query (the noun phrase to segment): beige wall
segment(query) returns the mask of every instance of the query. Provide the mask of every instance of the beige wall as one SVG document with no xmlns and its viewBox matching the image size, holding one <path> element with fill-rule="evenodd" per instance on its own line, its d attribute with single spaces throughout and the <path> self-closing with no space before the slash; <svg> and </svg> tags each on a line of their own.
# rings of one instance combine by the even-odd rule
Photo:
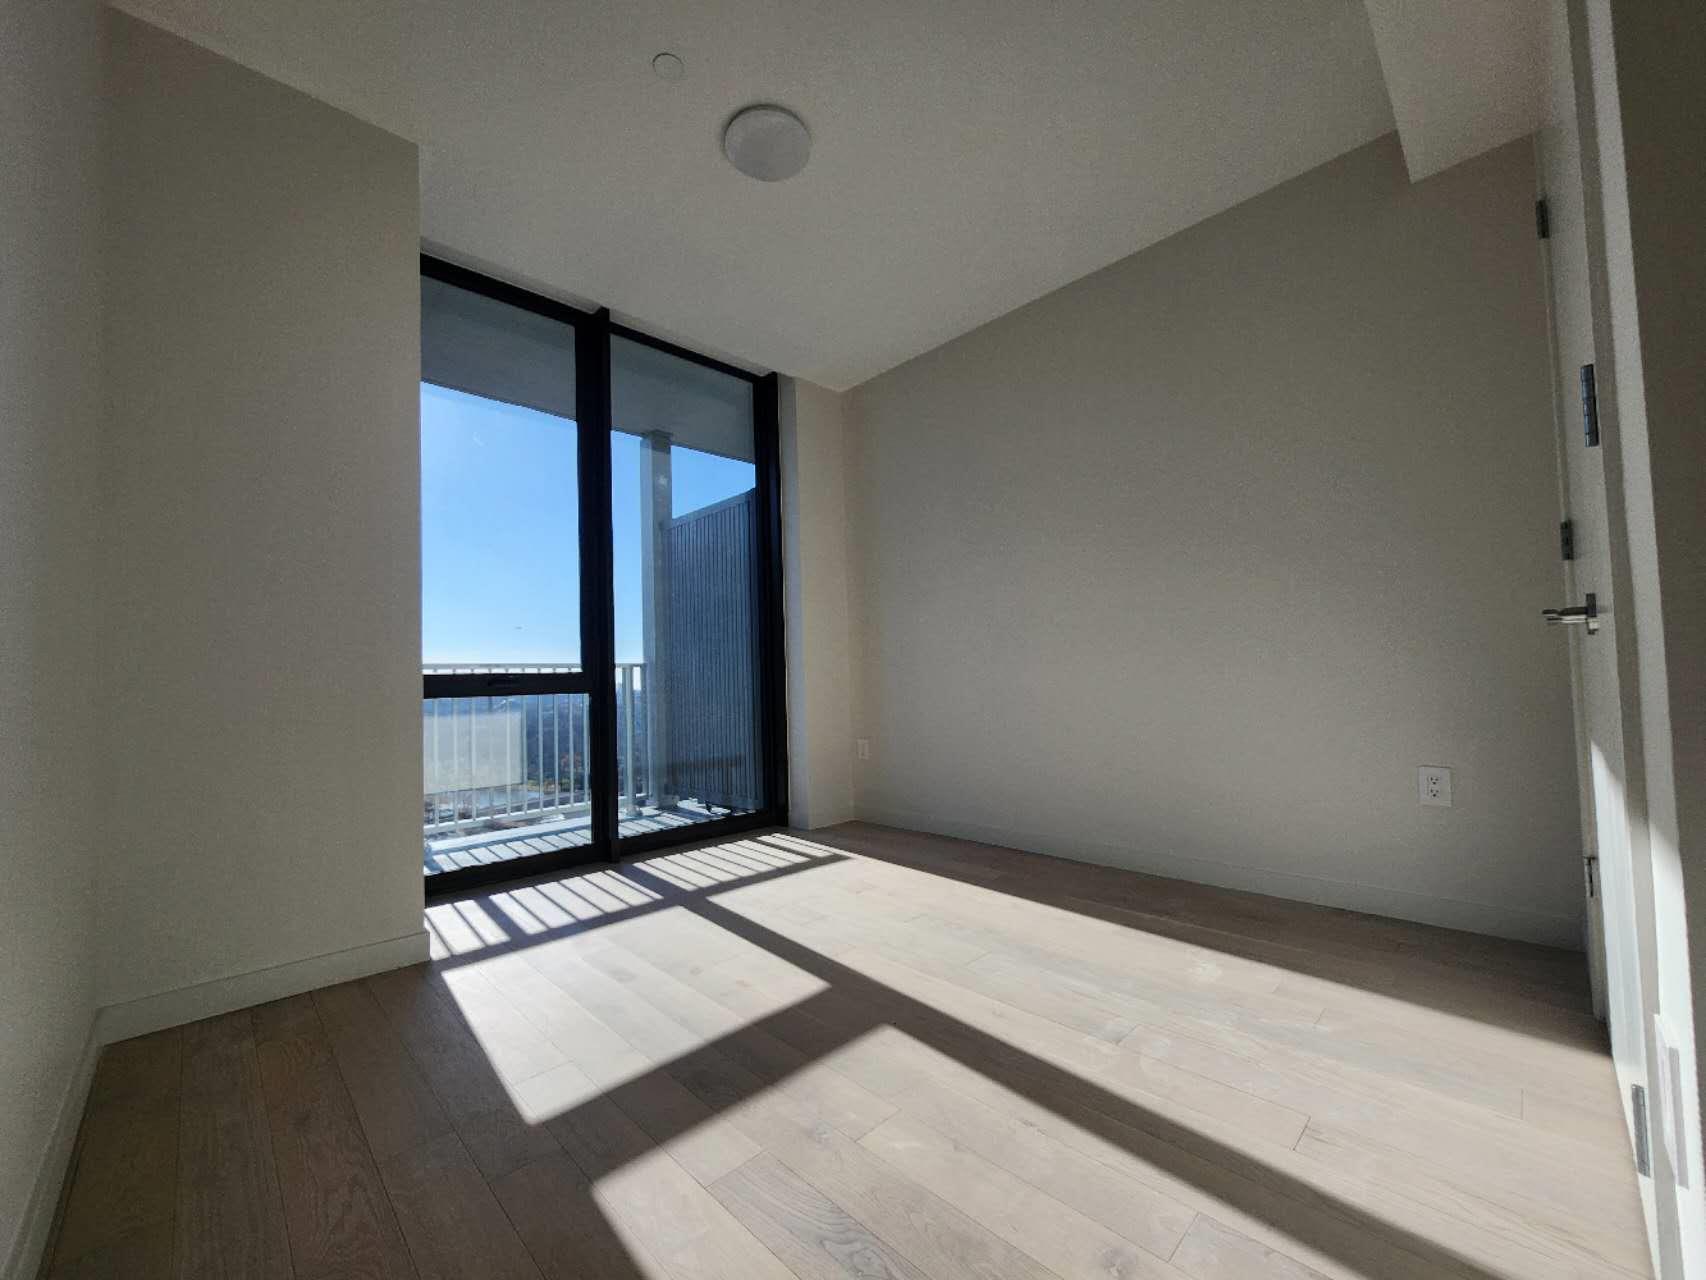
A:
<svg viewBox="0 0 1706 1280">
<path fill-rule="evenodd" d="M 0 6 L 0 341 L 0 1276 L 33 1275 L 78 1114 L 94 993 L 91 953 L 90 820 L 100 802 L 101 774 L 93 756 L 94 606 L 88 586 L 94 563 L 95 445 L 99 406 L 98 195 L 98 80 L 96 8 L 89 0 L 5 0 Z"/>
<path fill-rule="evenodd" d="M 1544 310 L 1532 216 L 1535 176 L 1526 140 L 1412 186 L 1393 137 L 1361 149 L 912 361 L 855 391 L 849 502 L 857 647 L 855 733 L 872 738 L 872 760 L 855 767 L 859 816 L 1333 904 L 1567 945 L 1580 945 L 1580 850 L 1566 648 L 1537 618 L 1558 592 L 1556 495 Z M 1455 769 L 1456 808 L 1420 807 L 1415 770 L 1426 763 Z"/>
<path fill-rule="evenodd" d="M 848 820 L 853 817 L 852 706 L 850 671 L 845 480 L 846 397 L 802 380 L 783 380 L 780 408 L 789 730 L 789 805 L 791 826 L 810 829 Z"/>
<path fill-rule="evenodd" d="M 129 1032 L 370 969 L 424 957 L 419 825 L 418 200 L 416 149 L 402 140 L 135 20 L 110 17 L 106 352 L 109 366 L 103 538 L 104 677 L 99 996 L 106 1035 Z"/>
</svg>

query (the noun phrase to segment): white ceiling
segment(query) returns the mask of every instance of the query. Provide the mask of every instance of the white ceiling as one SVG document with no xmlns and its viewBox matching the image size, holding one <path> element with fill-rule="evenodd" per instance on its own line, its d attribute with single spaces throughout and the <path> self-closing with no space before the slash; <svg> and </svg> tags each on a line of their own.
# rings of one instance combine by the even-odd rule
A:
<svg viewBox="0 0 1706 1280">
<path fill-rule="evenodd" d="M 123 0 L 124 8 L 423 145 L 423 231 L 431 246 L 567 299 L 606 305 L 638 325 L 744 362 L 843 389 L 1394 128 L 1393 111 L 1363 0 L 656 0 Z M 774 100 L 800 113 L 815 135 L 812 162 L 798 178 L 770 185 L 742 177 L 720 155 L 719 129 L 736 108 Z M 662 49 L 682 57 L 687 75 L 675 84 L 654 77 L 649 62 Z"/>
</svg>

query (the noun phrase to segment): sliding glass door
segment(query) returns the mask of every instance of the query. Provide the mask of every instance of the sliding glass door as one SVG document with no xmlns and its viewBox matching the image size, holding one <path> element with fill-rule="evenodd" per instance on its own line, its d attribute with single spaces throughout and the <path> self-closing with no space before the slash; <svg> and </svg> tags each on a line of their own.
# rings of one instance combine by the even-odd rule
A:
<svg viewBox="0 0 1706 1280">
<path fill-rule="evenodd" d="M 611 496 L 616 617 L 616 678 L 622 726 L 618 795 L 623 834 L 680 828 L 761 810 L 765 801 L 762 687 L 758 478 L 753 382 L 620 335 L 612 340 Z"/>
<path fill-rule="evenodd" d="M 421 470 L 422 478 L 423 860 L 428 877 L 592 845 L 591 682 L 584 668 L 580 508 L 581 472 L 575 325 L 569 319 L 519 307 L 450 279 L 426 277 L 422 285 Z"/>
<path fill-rule="evenodd" d="M 775 383 L 609 324 L 607 313 L 587 314 L 432 260 L 423 260 L 421 435 L 422 486 L 423 865 L 431 887 L 450 889 L 779 820 L 783 811 Z"/>
</svg>

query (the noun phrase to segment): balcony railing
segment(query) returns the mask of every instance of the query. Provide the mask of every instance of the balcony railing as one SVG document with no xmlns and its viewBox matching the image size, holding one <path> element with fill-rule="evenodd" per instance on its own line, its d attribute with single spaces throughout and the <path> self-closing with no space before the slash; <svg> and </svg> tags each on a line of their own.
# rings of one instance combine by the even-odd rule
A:
<svg viewBox="0 0 1706 1280">
<path fill-rule="evenodd" d="M 497 694 L 423 699 L 424 831 L 429 841 L 525 826 L 542 834 L 586 825 L 590 811 L 590 744 L 587 695 L 579 693 Z M 615 666 L 619 798 L 623 815 L 639 814 L 651 799 L 651 769 L 648 763 L 644 663 L 628 663 Z M 573 674 L 579 666 L 530 664 L 431 664 L 423 667 L 423 674 Z"/>
</svg>

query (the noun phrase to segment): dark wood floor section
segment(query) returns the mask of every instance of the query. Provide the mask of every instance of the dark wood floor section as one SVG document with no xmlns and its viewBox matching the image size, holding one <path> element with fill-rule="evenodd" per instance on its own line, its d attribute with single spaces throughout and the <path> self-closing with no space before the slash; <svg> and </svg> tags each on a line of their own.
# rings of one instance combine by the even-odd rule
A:
<svg viewBox="0 0 1706 1280">
<path fill-rule="evenodd" d="M 134 1280 L 448 1280 L 452 1278 L 1062 1280 L 1090 1277 L 1590 1280 L 1649 1276 L 1639 1201 L 1602 1029 L 1588 1014 L 1581 956 L 855 823 L 808 837 L 780 831 L 441 904 L 428 910 L 434 962 L 110 1046 L 99 1061 L 46 1275 Z"/>
</svg>

